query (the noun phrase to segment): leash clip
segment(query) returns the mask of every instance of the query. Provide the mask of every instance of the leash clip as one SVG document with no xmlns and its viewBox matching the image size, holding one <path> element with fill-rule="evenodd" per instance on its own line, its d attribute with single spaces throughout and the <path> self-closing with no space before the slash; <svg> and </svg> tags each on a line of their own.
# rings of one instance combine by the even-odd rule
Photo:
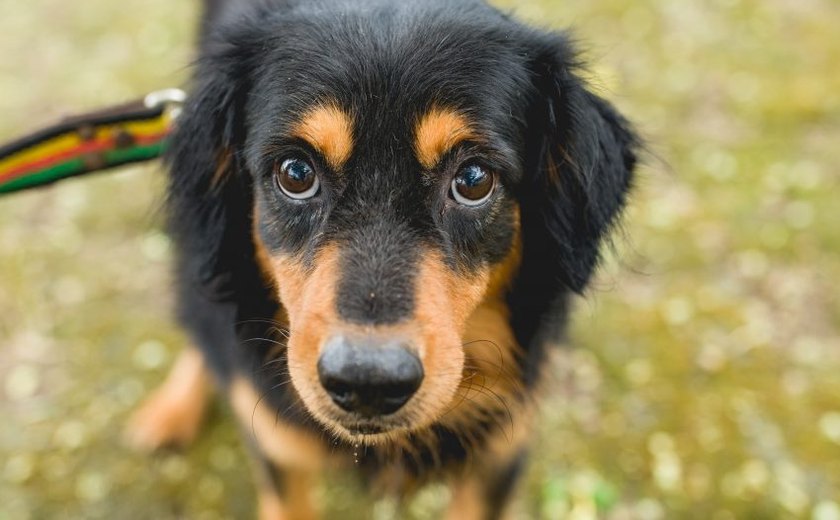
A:
<svg viewBox="0 0 840 520">
<path fill-rule="evenodd" d="M 183 90 L 176 88 L 168 88 L 151 92 L 145 96 L 143 103 L 145 107 L 151 109 L 163 106 L 168 111 L 170 118 L 175 119 L 181 112 L 181 108 L 186 100 L 187 96 Z"/>
</svg>

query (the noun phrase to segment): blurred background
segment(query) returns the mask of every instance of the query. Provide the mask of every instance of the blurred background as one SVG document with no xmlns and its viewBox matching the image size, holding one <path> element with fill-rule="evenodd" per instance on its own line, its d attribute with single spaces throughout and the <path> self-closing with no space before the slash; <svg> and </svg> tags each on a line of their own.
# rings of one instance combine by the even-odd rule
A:
<svg viewBox="0 0 840 520">
<path fill-rule="evenodd" d="M 512 1 L 499 2 L 527 20 L 550 28 L 573 26 L 592 63 L 592 84 L 638 124 L 651 148 L 616 246 L 589 294 L 577 303 L 569 349 L 557 352 L 538 437 L 517 508 L 519 518 L 626 519 L 840 519 L 840 213 L 837 208 L 840 195 L 840 3 L 834 0 Z M 162 173 L 157 163 L 64 182 L 56 187 L 0 198 L 0 519 L 53 518 L 249 518 L 253 513 L 254 495 L 249 468 L 227 408 L 216 404 L 203 435 L 191 449 L 149 457 L 130 452 L 119 437 L 130 410 L 159 382 L 186 339 L 171 320 L 170 243 L 161 230 Z M 185 83 L 199 6 L 190 0 L 0 0 L 0 142 L 67 115 L 134 98 L 159 88 Z M 356 482 L 335 480 L 321 495 L 333 518 L 390 518 L 394 504 L 359 502 Z M 423 491 L 406 512 L 413 518 L 436 518 L 448 496 L 445 488 L 433 487 Z"/>
</svg>

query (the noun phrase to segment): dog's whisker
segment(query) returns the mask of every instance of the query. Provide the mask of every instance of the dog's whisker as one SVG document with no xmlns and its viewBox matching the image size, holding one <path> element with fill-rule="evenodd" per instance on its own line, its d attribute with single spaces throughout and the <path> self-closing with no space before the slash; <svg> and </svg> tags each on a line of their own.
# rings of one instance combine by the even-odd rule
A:
<svg viewBox="0 0 840 520">
<path fill-rule="evenodd" d="M 282 342 L 269 338 L 258 337 L 255 337 L 242 340 L 242 343 L 261 342 L 265 342 L 273 344 L 279 346 L 286 347 L 286 344 Z"/>
</svg>

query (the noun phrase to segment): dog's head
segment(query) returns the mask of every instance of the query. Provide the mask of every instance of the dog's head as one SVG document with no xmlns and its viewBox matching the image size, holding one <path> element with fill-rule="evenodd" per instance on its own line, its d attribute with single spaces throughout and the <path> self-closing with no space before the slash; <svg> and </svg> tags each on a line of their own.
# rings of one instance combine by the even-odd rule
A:
<svg viewBox="0 0 840 520">
<path fill-rule="evenodd" d="M 442 4 L 437 8 L 387 5 L 357 10 L 322 9 L 316 3 L 277 12 L 266 10 L 237 18 L 206 39 L 191 99 L 182 114 L 171 152 L 173 227 L 188 255 L 201 258 L 192 269 L 199 281 L 223 280 L 229 297 L 249 306 L 243 287 L 255 279 L 257 269 L 281 306 L 288 326 L 287 362 L 292 384 L 311 415 L 343 438 L 376 441 L 426 427 L 448 413 L 465 378 L 465 339 L 479 311 L 511 328 L 512 357 L 522 360 L 557 300 L 584 288 L 598 259 L 599 245 L 623 204 L 635 161 L 636 139 L 623 118 L 587 88 L 578 75 L 574 54 L 565 35 L 530 30 L 482 4 Z"/>
</svg>

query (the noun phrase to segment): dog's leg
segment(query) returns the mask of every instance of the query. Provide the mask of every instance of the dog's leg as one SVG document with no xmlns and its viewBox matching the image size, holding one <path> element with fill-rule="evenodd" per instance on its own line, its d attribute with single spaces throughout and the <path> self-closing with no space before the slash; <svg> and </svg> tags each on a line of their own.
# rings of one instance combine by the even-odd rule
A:
<svg viewBox="0 0 840 520">
<path fill-rule="evenodd" d="M 516 451 L 511 457 L 504 460 L 495 460 L 478 464 L 459 478 L 452 486 L 452 498 L 446 516 L 447 520 L 495 520 L 508 518 L 510 513 L 509 508 L 511 498 L 526 459 L 524 448 Z"/>
<path fill-rule="evenodd" d="M 202 354 L 193 347 L 188 347 L 180 355 L 165 381 L 134 413 L 128 423 L 125 434 L 128 443 L 138 449 L 150 451 L 173 445 L 183 446 L 191 442 L 197 434 L 205 412 L 210 392 L 210 378 Z"/>
<path fill-rule="evenodd" d="M 257 463 L 258 513 L 259 520 L 300 520 L 317 518 L 318 514 L 311 497 L 317 474 L 322 466 L 325 455 L 319 442 L 307 432 L 298 427 L 285 423 L 275 410 L 269 407 L 250 382 L 241 377 L 234 377 L 228 389 L 230 402 L 243 430 L 245 439 Z"/>
<path fill-rule="evenodd" d="M 257 488 L 257 520 L 305 520 L 316 519 L 318 515 L 310 496 L 314 482 L 314 477 L 311 471 L 290 468 L 282 469 L 277 467 L 261 453 L 260 447 L 256 446 L 253 439 L 246 435 L 248 449 L 255 464 L 255 473 Z"/>
<path fill-rule="evenodd" d="M 258 483 L 258 520 L 310 520 L 319 518 L 310 496 L 314 479 L 311 473 L 288 469 L 286 470 L 276 470 L 275 485 L 270 487 L 262 482 Z"/>
</svg>

